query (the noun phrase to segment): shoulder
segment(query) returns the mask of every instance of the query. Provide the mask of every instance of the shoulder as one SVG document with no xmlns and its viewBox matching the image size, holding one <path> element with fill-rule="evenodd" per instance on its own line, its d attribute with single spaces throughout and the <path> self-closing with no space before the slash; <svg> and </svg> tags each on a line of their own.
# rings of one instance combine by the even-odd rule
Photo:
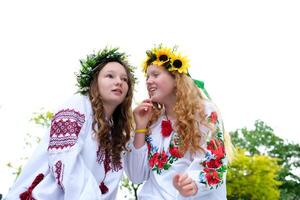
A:
<svg viewBox="0 0 300 200">
<path fill-rule="evenodd" d="M 62 105 L 57 108 L 53 118 L 52 121 L 62 120 L 66 121 L 67 120 L 77 121 L 78 123 L 82 125 L 88 118 L 88 117 L 92 116 L 92 110 L 90 101 L 88 96 L 83 95 L 79 94 L 75 94 L 67 99 Z"/>
<path fill-rule="evenodd" d="M 91 112 L 91 104 L 88 96 L 83 95 L 79 94 L 75 94 L 67 99 L 67 100 L 56 109 L 57 110 L 56 113 L 58 113 L 64 111 L 72 111 L 75 113 L 87 114 Z"/>
<path fill-rule="evenodd" d="M 88 127 L 91 122 L 90 118 L 92 115 L 91 109 L 90 102 L 87 96 L 79 95 L 74 95 L 67 100 L 63 105 L 58 108 L 51 121 L 50 136 L 48 151 L 52 153 L 68 150 L 74 146 L 78 141 L 79 138 L 81 138 L 80 146 L 84 137 L 89 133 L 85 130 L 90 130 L 83 127 Z"/>
</svg>

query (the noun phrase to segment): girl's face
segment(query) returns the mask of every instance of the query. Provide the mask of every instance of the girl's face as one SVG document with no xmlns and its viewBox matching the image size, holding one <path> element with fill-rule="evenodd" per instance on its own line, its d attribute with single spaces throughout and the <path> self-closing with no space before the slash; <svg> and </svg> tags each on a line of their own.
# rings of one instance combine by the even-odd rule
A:
<svg viewBox="0 0 300 200">
<path fill-rule="evenodd" d="M 175 80 L 169 72 L 163 67 L 158 66 L 154 65 L 150 65 L 147 69 L 147 78 L 146 82 L 149 95 L 153 102 L 162 103 L 160 104 L 165 104 L 171 101 L 175 98 Z"/>
<path fill-rule="evenodd" d="M 98 76 L 98 88 L 104 105 L 108 105 L 117 106 L 123 102 L 127 94 L 128 90 L 128 77 L 124 67 L 120 63 L 116 62 L 108 62 L 102 69 L 99 73 Z"/>
</svg>

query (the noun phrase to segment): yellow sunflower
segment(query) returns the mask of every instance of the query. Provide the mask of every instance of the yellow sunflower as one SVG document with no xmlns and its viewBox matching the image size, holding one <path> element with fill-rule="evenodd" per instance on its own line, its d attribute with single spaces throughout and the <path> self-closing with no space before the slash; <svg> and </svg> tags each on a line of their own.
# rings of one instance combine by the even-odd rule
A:
<svg viewBox="0 0 300 200">
<path fill-rule="evenodd" d="M 168 62 L 173 55 L 172 50 L 169 48 L 163 47 L 158 48 L 154 49 L 153 53 L 155 54 L 157 59 L 152 63 L 155 65 L 161 66 L 165 63 Z"/>
<path fill-rule="evenodd" d="M 143 68 L 143 72 L 147 72 L 146 71 L 148 67 L 148 63 L 147 65 L 149 59 L 151 58 L 148 56 L 147 57 L 143 62 L 142 65 Z"/>
<path fill-rule="evenodd" d="M 179 53 L 180 54 L 174 54 L 171 58 L 172 65 L 171 66 L 169 69 L 169 71 L 178 71 L 179 73 L 183 73 L 187 74 L 188 73 L 187 69 L 190 67 L 188 58 L 186 57 L 188 56 L 183 56 Z"/>
</svg>

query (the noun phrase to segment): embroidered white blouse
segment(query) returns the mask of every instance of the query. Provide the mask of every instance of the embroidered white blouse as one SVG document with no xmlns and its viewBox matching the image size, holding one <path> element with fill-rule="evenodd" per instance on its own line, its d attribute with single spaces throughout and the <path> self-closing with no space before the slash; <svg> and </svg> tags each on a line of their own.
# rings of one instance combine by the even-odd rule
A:
<svg viewBox="0 0 300 200">
<path fill-rule="evenodd" d="M 144 183 L 138 195 L 139 200 L 166 199 L 164 200 L 193 199 L 218 200 L 222 200 L 226 199 L 226 175 L 227 161 L 224 148 L 224 140 L 222 122 L 219 114 L 218 114 L 214 104 L 207 102 L 205 110 L 208 122 L 214 126 L 215 132 L 203 126 L 198 127 L 205 133 L 204 138 L 206 138 L 201 145 L 204 149 L 206 153 L 199 153 L 192 155 L 188 152 L 182 156 L 178 152 L 177 146 L 178 136 L 174 130 L 170 136 L 164 138 L 161 134 L 161 124 L 163 116 L 160 117 L 157 122 L 150 127 L 150 134 L 146 138 L 146 144 L 142 147 L 136 150 L 132 143 L 130 146 L 132 152 L 128 154 L 126 161 L 128 166 L 128 174 L 130 179 L 135 183 Z M 198 187 L 198 193 L 191 197 L 182 197 L 172 184 L 172 178 L 177 173 L 187 173 L 196 183 Z"/>
<path fill-rule="evenodd" d="M 115 199 L 117 194 L 118 186 L 123 174 L 122 166 L 118 169 L 113 168 L 108 171 L 104 180 L 105 173 L 103 157 L 100 153 L 98 145 L 96 141 L 92 136 L 92 110 L 90 101 L 87 96 L 75 95 L 54 115 L 51 125 L 47 133 L 31 158 L 22 170 L 20 175 L 7 195 L 5 199 L 10 200 L 20 199 L 20 194 L 24 193 L 22 199 L 26 198 L 30 199 L 45 200 L 94 200 Z M 100 184 L 103 180 L 109 191 L 101 195 Z"/>
</svg>

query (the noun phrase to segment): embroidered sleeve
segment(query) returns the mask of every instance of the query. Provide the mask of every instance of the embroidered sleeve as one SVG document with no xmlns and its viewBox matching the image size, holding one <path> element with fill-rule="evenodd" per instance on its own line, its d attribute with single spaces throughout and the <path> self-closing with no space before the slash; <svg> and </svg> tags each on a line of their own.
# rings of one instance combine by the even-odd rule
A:
<svg viewBox="0 0 300 200">
<path fill-rule="evenodd" d="M 213 125 L 214 130 L 212 135 L 208 140 L 206 144 L 205 154 L 205 158 L 201 164 L 203 165 L 203 170 L 199 174 L 199 182 L 206 185 L 211 189 L 216 188 L 222 184 L 223 184 L 224 180 L 225 173 L 227 169 L 227 165 L 225 152 L 224 141 L 222 122 L 218 119 L 218 115 L 216 111 L 212 111 L 208 116 L 208 122 Z"/>
<path fill-rule="evenodd" d="M 77 141 L 79 133 L 83 124 L 85 120 L 84 115 L 72 109 L 64 109 L 55 114 L 55 115 L 52 120 L 51 128 L 50 133 L 50 139 L 48 149 L 48 151 L 63 150 L 69 149 L 73 146 L 74 146 Z"/>
<path fill-rule="evenodd" d="M 147 160 L 148 150 L 149 146 L 145 143 L 145 145 L 138 149 L 134 148 L 133 141 L 130 141 L 128 147 L 130 150 L 126 155 L 124 160 L 125 164 L 125 172 L 132 182 L 137 184 L 141 183 L 149 178 L 149 173 L 150 171 L 148 165 L 148 158 Z"/>
<path fill-rule="evenodd" d="M 85 116 L 78 111 L 71 109 L 62 109 L 55 114 L 53 118 L 51 123 L 49 144 L 48 147 L 48 152 L 50 156 L 50 162 L 53 158 L 53 162 L 50 163 L 51 170 L 58 185 L 64 190 L 64 186 L 63 181 L 65 169 L 64 168 L 66 164 L 72 164 L 69 162 L 64 160 L 65 156 L 66 158 L 70 152 L 75 151 L 71 149 L 77 143 L 80 131 L 85 121 Z M 76 156 L 78 155 L 73 155 Z"/>
<path fill-rule="evenodd" d="M 195 197 L 196 198 L 203 197 L 211 193 L 215 193 L 211 195 L 224 196 L 226 199 L 226 184 L 225 184 L 227 168 L 227 160 L 224 146 L 223 123 L 221 118 L 214 105 L 208 104 L 206 108 L 206 118 L 208 122 L 212 127 L 212 129 L 202 126 L 200 128 L 202 133 L 206 134 L 206 139 L 202 145 L 204 152 L 198 153 L 194 156 L 192 162 L 186 172 L 196 183 L 198 187 L 198 192 Z"/>
<path fill-rule="evenodd" d="M 219 117 L 217 112 L 213 110 L 209 112 L 207 117 L 209 124 L 213 125 L 213 130 L 211 135 L 208 135 L 207 141 L 205 145 L 204 144 L 205 150 L 205 156 L 203 160 L 198 164 L 202 165 L 202 169 L 199 174 L 199 183 L 204 184 L 211 189 L 217 188 L 224 183 L 224 180 L 227 169 L 227 163 L 224 144 L 223 125 L 221 120 Z"/>
<path fill-rule="evenodd" d="M 74 98 L 55 114 L 52 120 L 50 130 L 50 135 L 48 147 L 48 156 L 49 168 L 57 185 L 61 188 L 64 193 L 64 199 L 91 199 L 92 196 L 101 198 L 101 193 L 97 182 L 91 172 L 87 167 L 85 162 L 81 154 L 85 139 L 89 133 L 90 120 L 89 116 L 91 113 L 86 102 L 83 98 Z"/>
</svg>

